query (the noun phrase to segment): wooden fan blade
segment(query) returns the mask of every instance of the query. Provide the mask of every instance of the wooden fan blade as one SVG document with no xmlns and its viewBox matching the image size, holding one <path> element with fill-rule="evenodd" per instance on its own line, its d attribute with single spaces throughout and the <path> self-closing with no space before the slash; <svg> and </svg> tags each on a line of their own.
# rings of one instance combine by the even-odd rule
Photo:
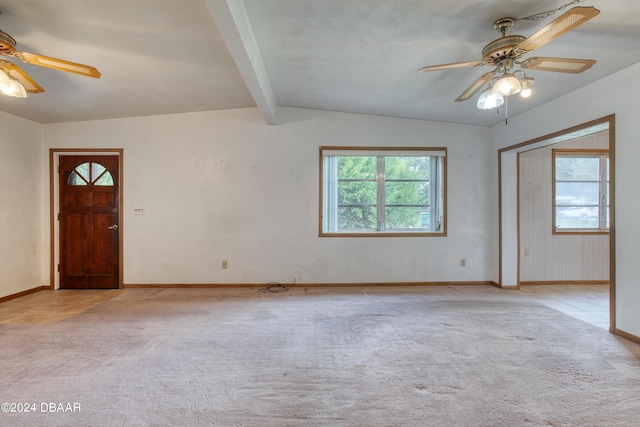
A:
<svg viewBox="0 0 640 427">
<path fill-rule="evenodd" d="M 581 59 L 558 58 L 542 57 L 532 57 L 520 63 L 520 66 L 525 69 L 557 72 L 572 73 L 577 74 L 590 69 L 596 62 L 595 60 Z"/>
<path fill-rule="evenodd" d="M 5 61 L 0 61 L 0 67 L 9 76 L 14 78 L 19 81 L 28 93 L 41 93 L 45 90 L 40 86 L 27 74 L 19 67 L 11 62 Z"/>
<path fill-rule="evenodd" d="M 464 101 L 468 99 L 474 95 L 483 85 L 491 80 L 496 73 L 497 69 L 484 74 L 480 77 L 465 90 L 454 102 L 459 102 Z"/>
<path fill-rule="evenodd" d="M 573 29 L 598 15 L 601 11 L 592 7 L 574 7 L 550 23 L 534 34 L 517 45 L 513 50 L 528 52 L 538 48 L 550 42 L 565 33 Z"/>
<path fill-rule="evenodd" d="M 443 70 L 461 68 L 477 66 L 484 63 L 480 60 L 472 61 L 444 64 L 423 67 L 417 70 L 417 72 L 425 72 Z"/>
<path fill-rule="evenodd" d="M 95 78 L 99 78 L 101 74 L 96 68 L 90 66 L 54 58 L 17 50 L 15 50 L 10 54 L 15 58 L 27 63 L 63 71 Z"/>
</svg>

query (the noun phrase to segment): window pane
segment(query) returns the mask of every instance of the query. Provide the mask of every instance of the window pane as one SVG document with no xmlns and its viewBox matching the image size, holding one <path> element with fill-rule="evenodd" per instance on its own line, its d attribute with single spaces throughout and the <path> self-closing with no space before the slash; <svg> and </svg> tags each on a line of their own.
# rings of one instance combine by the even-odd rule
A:
<svg viewBox="0 0 640 427">
<path fill-rule="evenodd" d="M 391 182 L 387 181 L 385 187 L 385 191 L 386 205 L 417 205 L 426 207 L 428 204 L 429 183 L 424 181 L 414 182 L 399 182 L 395 181 Z"/>
<path fill-rule="evenodd" d="M 98 163 L 91 163 L 91 170 L 92 172 L 91 177 L 93 181 L 97 181 L 96 180 L 106 169 L 104 166 Z"/>
<path fill-rule="evenodd" d="M 85 186 L 89 184 L 87 183 L 74 169 L 69 176 L 67 183 L 68 185 L 77 186 Z"/>
<path fill-rule="evenodd" d="M 377 160 L 375 156 L 338 156 L 338 179 L 371 179 L 375 180 L 377 175 Z"/>
<path fill-rule="evenodd" d="M 114 184 L 112 174 L 107 171 L 94 182 L 94 185 L 99 186 L 113 186 Z"/>
<path fill-rule="evenodd" d="M 352 206 L 348 207 L 338 207 L 338 226 L 340 230 L 377 230 L 376 207 L 372 206 L 357 207 Z"/>
<path fill-rule="evenodd" d="M 376 181 L 347 181 L 341 180 L 338 184 L 338 205 L 376 205 Z"/>
<path fill-rule="evenodd" d="M 385 157 L 385 176 L 387 180 L 407 179 L 428 180 L 430 176 L 430 157 Z"/>
<path fill-rule="evenodd" d="M 387 206 L 385 209 L 385 229 L 404 229 L 425 228 L 429 228 L 429 212 L 425 210 L 414 207 L 391 207 Z"/>
<path fill-rule="evenodd" d="M 599 181 L 599 158 L 595 157 L 556 157 L 556 179 L 564 181 Z"/>
<path fill-rule="evenodd" d="M 377 230 L 376 202 L 377 194 L 376 184 L 377 168 L 377 156 L 339 156 L 338 161 L 338 230 Z"/>
<path fill-rule="evenodd" d="M 599 186 L 598 182 L 556 182 L 556 201 L 557 205 L 598 205 L 599 195 Z"/>
<path fill-rule="evenodd" d="M 90 163 L 83 163 L 75 168 L 75 172 L 84 179 L 87 183 L 91 181 L 90 178 L 89 170 L 90 166 Z"/>
<path fill-rule="evenodd" d="M 574 229 L 589 228 L 598 228 L 598 219 L 599 209 L 596 207 L 588 206 L 583 206 L 579 207 L 556 207 L 556 226 L 559 228 L 570 228 Z"/>
</svg>

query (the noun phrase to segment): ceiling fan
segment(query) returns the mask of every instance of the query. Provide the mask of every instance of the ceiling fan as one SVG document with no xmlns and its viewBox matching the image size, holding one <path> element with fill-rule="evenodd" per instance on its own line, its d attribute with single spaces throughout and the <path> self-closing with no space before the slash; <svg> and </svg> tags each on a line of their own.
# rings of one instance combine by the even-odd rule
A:
<svg viewBox="0 0 640 427">
<path fill-rule="evenodd" d="M 512 18 L 503 18 L 496 20 L 492 28 L 501 32 L 502 36 L 486 45 L 482 51 L 482 59 L 471 61 L 427 66 L 420 68 L 417 72 L 426 72 L 489 65 L 495 68 L 482 75 L 454 100 L 460 102 L 468 99 L 487 83 L 491 84 L 492 79 L 497 75 L 501 76 L 493 87 L 497 88 L 502 77 L 512 77 L 518 80 L 511 72 L 515 63 L 523 69 L 571 73 L 580 73 L 590 68 L 595 64 L 596 60 L 543 57 L 533 57 L 519 61 L 523 56 L 536 49 L 552 41 L 563 34 L 575 28 L 598 15 L 600 11 L 592 7 L 574 7 L 556 19 L 528 38 L 520 35 L 506 35 L 507 30 L 511 28 L 517 19 Z M 516 93 L 521 90 L 522 86 L 534 82 L 530 77 L 527 81 L 523 78 L 516 92 L 508 93 L 500 89 L 505 96 Z"/>
<path fill-rule="evenodd" d="M 101 74 L 96 68 L 89 66 L 64 60 L 27 52 L 16 49 L 16 43 L 15 39 L 5 32 L 0 29 L 0 57 L 3 56 L 11 57 L 26 63 L 91 77 L 95 78 L 99 78 Z M 0 68 L 3 72 L 0 75 L 0 86 L 2 86 L 2 74 L 8 77 L 7 81 L 15 85 L 14 81 L 19 82 L 23 89 L 29 93 L 41 93 L 45 90 L 33 80 L 30 76 L 14 63 L 0 58 Z"/>
</svg>

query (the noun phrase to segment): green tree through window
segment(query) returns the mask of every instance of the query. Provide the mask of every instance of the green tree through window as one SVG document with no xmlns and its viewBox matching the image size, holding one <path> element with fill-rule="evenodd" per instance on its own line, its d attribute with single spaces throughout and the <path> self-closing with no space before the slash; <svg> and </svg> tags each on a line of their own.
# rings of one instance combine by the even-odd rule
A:
<svg viewBox="0 0 640 427">
<path fill-rule="evenodd" d="M 444 165 L 445 149 L 382 150 L 333 148 L 323 150 L 322 207 L 323 214 L 321 234 L 342 233 L 354 234 L 383 232 L 418 233 L 442 233 L 444 221 Z"/>
</svg>

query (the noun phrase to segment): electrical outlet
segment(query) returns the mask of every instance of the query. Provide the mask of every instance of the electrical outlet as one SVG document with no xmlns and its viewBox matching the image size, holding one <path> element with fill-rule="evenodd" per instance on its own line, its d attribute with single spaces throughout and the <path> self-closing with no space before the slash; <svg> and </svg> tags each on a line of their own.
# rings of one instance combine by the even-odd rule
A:
<svg viewBox="0 0 640 427">
<path fill-rule="evenodd" d="M 295 286 L 296 282 L 297 284 L 298 278 L 296 274 L 293 274 L 292 278 L 292 282 Z"/>
<path fill-rule="evenodd" d="M 460 267 L 466 267 L 466 261 L 465 259 L 461 259 L 460 262 Z"/>
<path fill-rule="evenodd" d="M 227 260 L 222 260 L 222 269 L 226 269 L 228 268 L 228 264 Z"/>
<path fill-rule="evenodd" d="M 529 249 L 527 248 L 525 249 L 524 250 L 524 256 L 529 256 Z"/>
</svg>

